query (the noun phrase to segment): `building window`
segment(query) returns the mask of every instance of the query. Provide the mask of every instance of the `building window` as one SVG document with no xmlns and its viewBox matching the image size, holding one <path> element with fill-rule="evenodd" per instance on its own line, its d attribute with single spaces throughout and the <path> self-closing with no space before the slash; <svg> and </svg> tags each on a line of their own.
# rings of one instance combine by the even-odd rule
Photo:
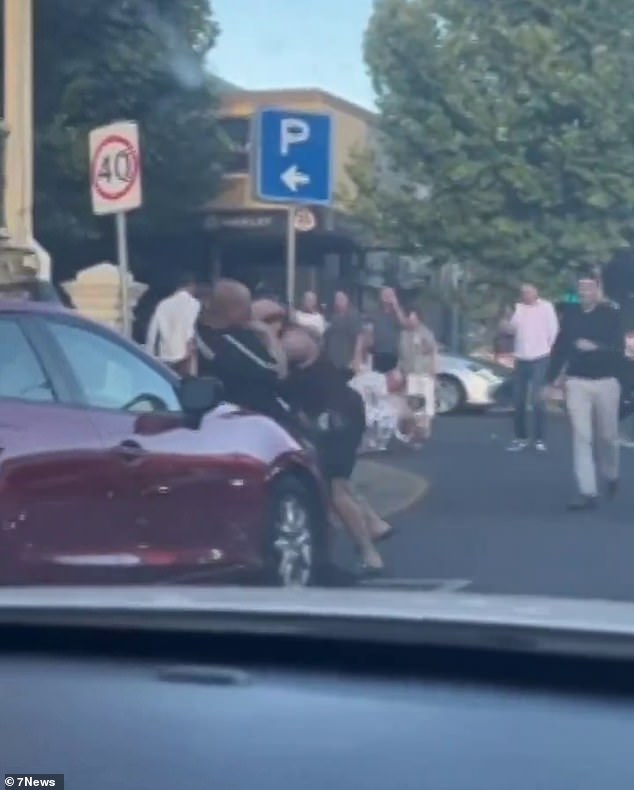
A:
<svg viewBox="0 0 634 790">
<path fill-rule="evenodd" d="M 228 139 L 230 148 L 226 173 L 229 174 L 244 174 L 249 172 L 250 161 L 251 123 L 251 118 L 239 118 L 224 118 L 220 120 L 220 125 L 222 130 Z"/>
</svg>

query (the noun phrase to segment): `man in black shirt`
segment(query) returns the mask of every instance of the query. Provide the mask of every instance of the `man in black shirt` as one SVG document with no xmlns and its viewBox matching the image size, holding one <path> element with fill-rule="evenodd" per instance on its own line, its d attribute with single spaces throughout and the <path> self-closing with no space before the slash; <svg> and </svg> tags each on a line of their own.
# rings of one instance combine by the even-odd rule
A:
<svg viewBox="0 0 634 790">
<path fill-rule="evenodd" d="M 596 443 L 601 476 L 606 480 L 608 496 L 613 497 L 617 491 L 619 471 L 619 422 L 620 382 L 624 361 L 624 337 L 618 308 L 602 299 L 600 283 L 595 273 L 583 273 L 578 282 L 580 306 L 566 315 L 552 351 L 547 380 L 550 385 L 561 386 L 564 374 L 567 406 L 572 426 L 574 467 L 580 498 L 571 503 L 570 510 L 586 510 L 595 508 L 598 501 L 598 477 L 594 457 L 594 448 Z"/>
<path fill-rule="evenodd" d="M 253 321 L 250 291 L 240 283 L 229 279 L 218 281 L 212 292 L 202 296 L 202 308 L 196 334 L 199 374 L 216 376 L 223 382 L 226 400 L 244 408 L 266 414 L 285 426 L 290 427 L 293 421 L 290 409 L 278 392 L 285 373 L 283 362 L 275 351 L 273 334 L 257 330 Z"/>
<path fill-rule="evenodd" d="M 255 320 L 250 292 L 245 286 L 235 280 L 223 279 L 200 293 L 202 307 L 196 333 L 199 374 L 215 376 L 223 382 L 226 400 L 246 409 L 264 414 L 272 418 L 297 438 L 303 439 L 306 433 L 281 391 L 287 372 L 286 355 L 272 327 L 273 319 L 281 318 L 284 313 L 282 307 L 263 316 L 270 321 Z M 321 557 L 316 576 L 320 583 L 330 586 L 348 585 L 352 583 L 352 575 L 340 569 L 332 561 L 326 550 L 326 556 Z M 330 532 L 330 525 L 326 524 L 324 529 Z"/>
<path fill-rule="evenodd" d="M 357 547 L 361 562 L 360 573 L 366 577 L 379 575 L 383 569 L 383 561 L 374 543 L 384 540 L 393 533 L 393 529 L 379 518 L 366 503 L 363 507 L 353 493 L 350 481 L 366 426 L 364 403 L 361 396 L 346 384 L 353 372 L 338 368 L 322 354 L 318 345 L 306 330 L 301 328 L 290 328 L 284 333 L 283 342 L 289 362 L 289 374 L 283 385 L 283 394 L 296 413 L 302 414 L 309 424 L 324 474 L 330 485 L 333 508 L 349 532 Z"/>
</svg>

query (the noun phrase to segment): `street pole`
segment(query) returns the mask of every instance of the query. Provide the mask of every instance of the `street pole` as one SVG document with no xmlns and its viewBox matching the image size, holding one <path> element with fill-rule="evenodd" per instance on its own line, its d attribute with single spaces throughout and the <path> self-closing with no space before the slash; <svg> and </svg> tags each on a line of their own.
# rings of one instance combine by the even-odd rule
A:
<svg viewBox="0 0 634 790">
<path fill-rule="evenodd" d="M 287 301 L 290 308 L 294 307 L 295 301 L 296 256 L 296 210 L 295 205 L 289 205 L 287 212 L 286 254 L 286 283 Z"/>
<path fill-rule="evenodd" d="M 451 350 L 455 353 L 460 353 L 460 308 L 456 301 L 456 296 L 454 295 L 451 307 L 451 322 L 450 335 L 451 339 L 450 342 Z"/>
<path fill-rule="evenodd" d="M 6 150 L 8 135 L 8 129 L 3 119 L 0 122 L 0 243 L 6 242 L 9 238 L 7 229 L 6 216 Z"/>
<path fill-rule="evenodd" d="M 18 261 L 23 266 L 27 257 L 31 258 L 33 233 L 33 9 L 32 0 L 4 0 L 4 116 L 9 133 L 6 143 L 6 166 L 5 207 L 7 230 Z"/>
<path fill-rule="evenodd" d="M 129 294 L 128 290 L 129 280 L 128 249 L 127 245 L 126 220 L 126 212 L 117 212 L 115 215 L 116 226 L 117 256 L 119 272 L 120 286 L 120 299 L 122 315 L 122 330 L 125 337 L 130 339 L 131 335 L 129 301 Z"/>
</svg>

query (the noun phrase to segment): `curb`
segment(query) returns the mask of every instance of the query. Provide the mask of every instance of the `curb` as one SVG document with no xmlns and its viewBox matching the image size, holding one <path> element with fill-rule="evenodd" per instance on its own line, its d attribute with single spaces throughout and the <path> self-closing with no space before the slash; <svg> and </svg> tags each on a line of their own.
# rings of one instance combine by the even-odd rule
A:
<svg viewBox="0 0 634 790">
<path fill-rule="evenodd" d="M 361 459 L 358 463 L 353 479 L 354 485 L 369 502 L 382 518 L 389 518 L 409 509 L 423 499 L 429 488 L 429 482 L 423 477 L 415 473 L 397 468 L 389 464 L 371 460 Z M 400 495 L 393 501 L 389 503 L 394 488 L 402 489 Z"/>
</svg>

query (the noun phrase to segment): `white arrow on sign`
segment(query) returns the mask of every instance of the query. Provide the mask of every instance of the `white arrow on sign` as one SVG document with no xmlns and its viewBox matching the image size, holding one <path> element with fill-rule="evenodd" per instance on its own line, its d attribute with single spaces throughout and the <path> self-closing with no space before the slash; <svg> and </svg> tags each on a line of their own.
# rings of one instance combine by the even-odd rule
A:
<svg viewBox="0 0 634 790">
<path fill-rule="evenodd" d="M 280 177 L 284 184 L 293 192 L 297 192 L 300 186 L 307 186 L 310 182 L 310 177 L 298 169 L 297 165 L 291 165 Z"/>
</svg>

